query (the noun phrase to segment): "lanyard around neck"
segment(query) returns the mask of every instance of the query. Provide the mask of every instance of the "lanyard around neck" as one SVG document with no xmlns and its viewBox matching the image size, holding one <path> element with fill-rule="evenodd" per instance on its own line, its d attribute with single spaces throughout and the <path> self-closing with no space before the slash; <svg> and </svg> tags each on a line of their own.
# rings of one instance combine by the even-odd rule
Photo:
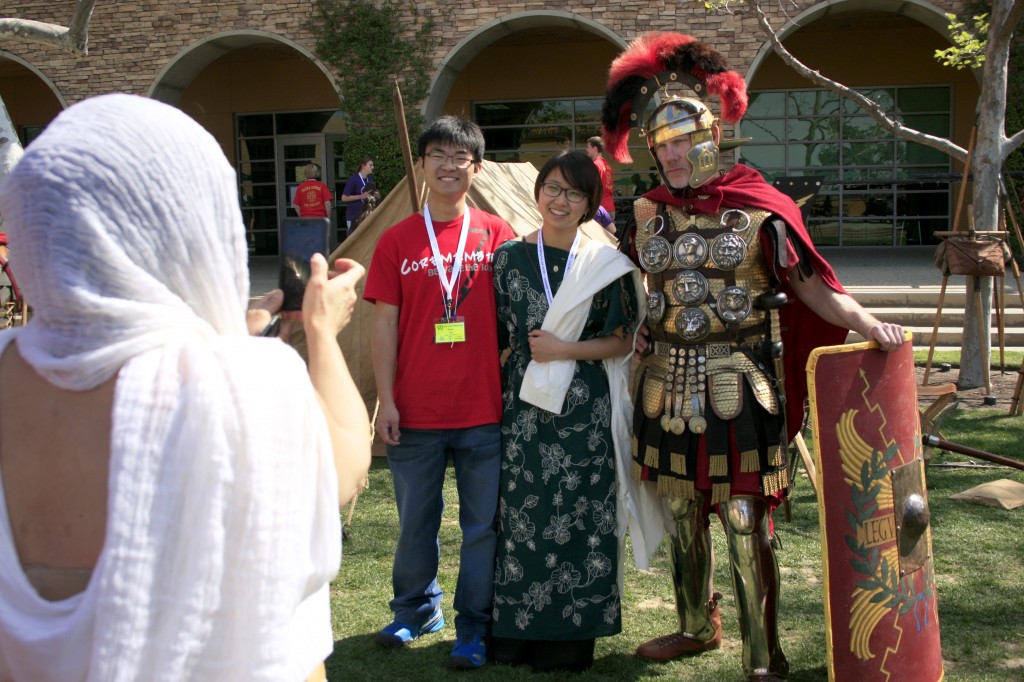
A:
<svg viewBox="0 0 1024 682">
<path fill-rule="evenodd" d="M 553 301 L 553 297 L 546 266 L 546 260 L 544 255 L 542 229 L 537 230 L 537 249 L 541 275 L 545 294 L 549 307 Z M 576 235 L 570 249 L 563 277 L 567 276 L 574 263 L 577 253 L 577 248 L 580 240 L 581 232 L 577 230 Z"/>
<path fill-rule="evenodd" d="M 450 278 L 447 272 L 439 248 L 428 205 L 424 205 L 424 217 L 434 261 L 445 297 L 445 307 L 446 313 L 449 317 L 454 313 L 455 305 L 452 294 L 455 283 L 460 275 L 470 219 L 469 214 L 469 208 L 465 207 L 460 235 L 452 266 Z"/>
</svg>

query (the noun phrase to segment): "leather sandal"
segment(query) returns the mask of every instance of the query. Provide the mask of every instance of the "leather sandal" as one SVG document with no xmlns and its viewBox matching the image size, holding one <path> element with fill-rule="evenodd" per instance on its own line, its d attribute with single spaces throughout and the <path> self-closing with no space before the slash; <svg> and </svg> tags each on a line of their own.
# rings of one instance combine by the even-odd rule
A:
<svg viewBox="0 0 1024 682">
<path fill-rule="evenodd" d="M 710 640 L 704 641 L 698 640 L 686 635 L 681 631 L 657 637 L 642 644 L 636 649 L 636 653 L 639 657 L 653 661 L 668 661 L 684 656 L 696 655 L 707 651 L 720 648 L 722 643 L 721 617 L 718 601 L 723 596 L 719 593 L 715 593 L 708 603 L 708 607 L 711 623 L 715 630 L 715 634 Z"/>
</svg>

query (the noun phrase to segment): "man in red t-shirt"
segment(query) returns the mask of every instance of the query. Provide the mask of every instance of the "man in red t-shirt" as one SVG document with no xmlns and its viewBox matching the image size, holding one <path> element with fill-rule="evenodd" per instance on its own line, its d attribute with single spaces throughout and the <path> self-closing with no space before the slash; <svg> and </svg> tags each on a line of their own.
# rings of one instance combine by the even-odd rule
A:
<svg viewBox="0 0 1024 682">
<path fill-rule="evenodd" d="M 329 217 L 332 204 L 334 198 L 329 188 L 323 183 L 318 180 L 320 172 L 319 165 L 309 163 L 304 168 L 306 180 L 297 187 L 292 204 L 300 217 Z"/>
<path fill-rule="evenodd" d="M 599 136 L 589 137 L 587 144 L 587 153 L 593 161 L 599 172 L 603 189 L 601 205 L 608 214 L 608 223 L 601 222 L 605 228 L 614 233 L 614 220 L 615 212 L 614 197 L 613 172 L 607 160 L 603 156 L 604 148 L 603 139 Z"/>
<path fill-rule="evenodd" d="M 459 521 L 462 533 L 459 576 L 454 598 L 456 639 L 449 663 L 458 668 L 473 668 L 484 664 L 493 597 L 502 405 L 492 262 L 495 249 L 514 234 L 506 221 L 468 206 L 465 197 L 475 175 L 482 170 L 484 139 L 478 125 L 466 120 L 445 115 L 426 128 L 418 140 L 419 165 L 430 194 L 422 214 L 415 213 L 383 232 L 375 249 L 363 297 L 376 305 L 373 332 L 373 363 L 379 402 L 376 432 L 386 444 L 399 515 L 399 534 L 393 567 L 393 622 L 375 634 L 376 642 L 396 648 L 444 627 L 437 573 L 439 554 L 438 535 L 444 503 L 442 489 L 448 456 L 453 458 L 459 496 Z"/>
</svg>

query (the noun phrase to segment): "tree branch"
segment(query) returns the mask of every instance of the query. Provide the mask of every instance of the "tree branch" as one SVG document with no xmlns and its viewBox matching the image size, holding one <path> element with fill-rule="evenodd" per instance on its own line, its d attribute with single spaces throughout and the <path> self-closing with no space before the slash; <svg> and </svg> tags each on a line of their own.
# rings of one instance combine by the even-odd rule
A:
<svg viewBox="0 0 1024 682">
<path fill-rule="evenodd" d="M 1024 142 L 1024 129 L 1016 133 L 1006 141 L 1003 147 L 1004 159 L 1018 149 Z"/>
<path fill-rule="evenodd" d="M 887 116 L 877 104 L 863 95 L 841 84 L 821 75 L 818 71 L 812 70 L 801 62 L 784 47 L 769 23 L 758 0 L 750 0 L 749 5 L 756 16 L 763 32 L 767 35 L 775 53 L 789 66 L 801 75 L 814 83 L 858 104 L 865 112 L 886 129 L 903 139 L 917 142 L 940 151 L 955 159 L 962 161 L 966 160 L 966 150 L 946 139 L 926 134 L 906 127 L 901 123 Z"/>
<path fill-rule="evenodd" d="M 84 55 L 88 53 L 88 25 L 96 0 L 78 0 L 70 24 L 70 28 L 54 24 L 24 19 L 10 18 L 0 18 L 0 41 L 7 39 L 16 39 L 56 46 L 74 55 Z"/>
<path fill-rule="evenodd" d="M 990 42 L 994 39 L 998 42 L 1005 42 L 1009 41 L 1017 26 L 1024 8 L 1024 4 L 1016 0 L 996 0 L 992 10 L 988 38 Z"/>
<path fill-rule="evenodd" d="M 63 46 L 68 29 L 62 26 L 36 21 L 3 17 L 0 21 L 0 40 L 11 38 L 52 45 Z"/>
<path fill-rule="evenodd" d="M 68 44 L 67 48 L 75 55 L 88 55 L 88 27 L 95 4 L 95 0 L 78 0 L 75 10 L 69 25 Z"/>
</svg>

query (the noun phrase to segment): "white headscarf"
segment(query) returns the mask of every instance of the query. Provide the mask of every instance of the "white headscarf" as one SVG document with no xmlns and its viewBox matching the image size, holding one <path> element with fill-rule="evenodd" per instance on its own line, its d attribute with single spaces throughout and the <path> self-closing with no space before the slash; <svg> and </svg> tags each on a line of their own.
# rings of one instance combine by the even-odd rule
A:
<svg viewBox="0 0 1024 682">
<path fill-rule="evenodd" d="M 87 590 L 59 603 L 42 601 L 24 578 L 4 512 L 0 509 L 0 676 L 37 680 L 302 680 L 332 649 L 327 587 L 341 560 L 336 478 L 326 425 L 300 358 L 283 343 L 247 337 L 244 317 L 248 288 L 245 244 L 234 173 L 213 137 L 174 107 L 136 96 L 108 95 L 84 101 L 66 110 L 35 140 L 0 189 L 0 201 L 24 293 L 34 312 L 28 325 L 16 332 L 19 353 L 48 381 L 67 390 L 92 389 L 117 373 L 112 425 L 108 515 L 104 547 Z"/>
</svg>

